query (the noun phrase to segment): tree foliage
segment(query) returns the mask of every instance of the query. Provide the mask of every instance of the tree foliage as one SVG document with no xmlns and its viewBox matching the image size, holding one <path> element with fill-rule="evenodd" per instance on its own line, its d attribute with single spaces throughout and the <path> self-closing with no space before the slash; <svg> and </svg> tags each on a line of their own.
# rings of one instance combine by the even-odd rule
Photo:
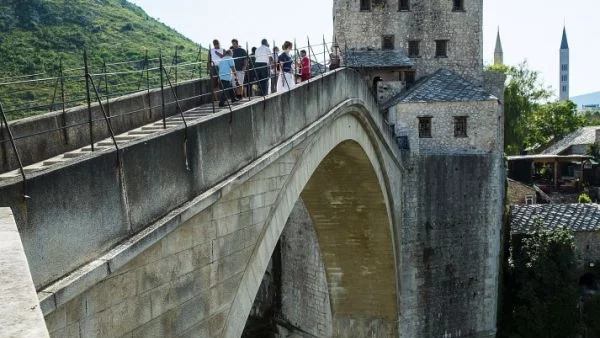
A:
<svg viewBox="0 0 600 338">
<path fill-rule="evenodd" d="M 4 0 L 0 2 L 0 53 L 2 60 L 0 76 L 5 84 L 0 86 L 0 98 L 10 120 L 55 109 L 60 96 L 58 81 L 43 81 L 17 84 L 23 75 L 32 75 L 26 79 L 48 79 L 60 77 L 59 69 L 72 70 L 66 73 L 65 100 L 74 104 L 81 102 L 85 88 L 83 74 L 80 70 L 83 66 L 83 50 L 87 50 L 89 66 L 92 73 L 101 73 L 105 62 L 123 64 L 122 68 L 112 67 L 111 72 L 137 71 L 135 62 L 149 58 L 157 58 L 161 49 L 166 59 L 173 59 L 177 49 L 179 63 L 183 59 L 190 62 L 198 58 L 200 46 L 159 21 L 152 19 L 138 6 L 126 0 Z M 113 76 L 106 81 L 115 88 L 111 93 L 127 92 L 138 89 L 140 76 L 131 75 L 131 79 L 121 76 Z M 20 109 L 29 106 L 36 108 L 31 110 Z M 199 68 L 207 63 L 198 61 Z M 191 66 L 186 68 L 191 75 Z M 119 80 L 119 84 L 110 82 Z M 206 52 L 201 54 L 206 59 Z M 205 72 L 197 71 L 198 75 Z"/>
<path fill-rule="evenodd" d="M 526 132 L 525 139 L 525 143 L 529 146 L 537 145 L 544 147 L 563 138 L 563 137 L 585 125 L 585 118 L 577 114 L 577 108 L 576 104 L 569 100 L 562 102 L 550 102 L 537 107 L 531 115 L 527 119 L 525 128 Z"/>
<path fill-rule="evenodd" d="M 583 193 L 578 196 L 578 203 L 592 203 L 592 201 L 590 197 L 585 193 Z"/>
<path fill-rule="evenodd" d="M 504 113 L 505 123 L 504 134 L 505 152 L 508 154 L 518 154 L 526 144 L 527 132 L 526 126 L 528 120 L 543 101 L 548 99 L 551 95 L 550 90 L 544 87 L 540 80 L 538 72 L 529 69 L 526 61 L 516 66 L 492 66 L 488 69 L 505 72 L 507 78 L 504 93 Z"/>
<path fill-rule="evenodd" d="M 504 300 L 503 315 L 504 320 L 500 328 L 499 337 L 523 338 L 532 337 L 563 338 L 574 337 L 578 329 L 578 313 L 577 309 L 578 295 L 576 276 L 575 249 L 574 238 L 570 231 L 564 229 L 552 230 L 544 229 L 542 223 L 538 220 L 533 234 L 520 240 L 513 240 L 509 271 L 503 291 Z"/>
</svg>

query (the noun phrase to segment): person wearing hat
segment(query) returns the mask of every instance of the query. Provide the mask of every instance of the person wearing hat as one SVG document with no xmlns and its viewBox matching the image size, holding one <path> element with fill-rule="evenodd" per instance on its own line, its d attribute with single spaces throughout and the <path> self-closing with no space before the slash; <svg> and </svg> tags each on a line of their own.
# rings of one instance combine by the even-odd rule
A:
<svg viewBox="0 0 600 338">
<path fill-rule="evenodd" d="M 269 47 L 269 43 L 266 39 L 262 39 L 260 47 L 256 49 L 255 54 L 255 69 L 259 87 L 260 95 L 265 95 L 269 94 L 269 89 L 268 80 L 269 76 L 270 66 L 273 62 L 272 53 Z"/>
</svg>

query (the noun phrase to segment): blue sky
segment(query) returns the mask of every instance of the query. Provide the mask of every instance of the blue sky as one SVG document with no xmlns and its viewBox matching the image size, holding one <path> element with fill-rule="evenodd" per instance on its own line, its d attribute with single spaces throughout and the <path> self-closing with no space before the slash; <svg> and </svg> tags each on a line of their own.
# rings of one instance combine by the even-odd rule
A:
<svg viewBox="0 0 600 338">
<path fill-rule="evenodd" d="M 493 61 L 493 52 L 497 28 L 500 28 L 506 64 L 517 64 L 527 59 L 530 69 L 539 71 L 545 84 L 554 90 L 558 88 L 559 50 L 563 24 L 566 23 L 571 59 L 571 97 L 600 90 L 600 0 L 484 0 L 484 63 L 488 64 Z M 306 45 L 306 36 L 310 37 L 311 44 L 321 42 L 324 36 L 330 42 L 332 34 L 332 0 L 277 1 L 273 0 L 232 0 L 227 2 L 211 0 L 132 0 L 149 14 L 205 47 L 215 37 L 226 43 L 235 36 L 242 45 L 258 46 L 262 37 L 281 45 L 284 40 L 296 40 L 298 46 Z"/>
</svg>

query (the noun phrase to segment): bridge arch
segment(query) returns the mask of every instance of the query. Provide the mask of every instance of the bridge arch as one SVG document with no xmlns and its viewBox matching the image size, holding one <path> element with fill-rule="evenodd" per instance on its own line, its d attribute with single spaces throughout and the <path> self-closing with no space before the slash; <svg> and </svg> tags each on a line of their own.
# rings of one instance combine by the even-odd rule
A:
<svg viewBox="0 0 600 338">
<path fill-rule="evenodd" d="M 342 327 L 353 329 L 353 336 L 364 336 L 376 325 L 379 332 L 386 332 L 385 336 L 397 336 L 398 306 L 397 264 L 395 254 L 393 203 L 382 153 L 378 140 L 365 118 L 366 109 L 358 104 L 337 106 L 336 118 L 331 120 L 326 128 L 321 128 L 306 145 L 284 187 L 280 192 L 248 263 L 235 297 L 223 331 L 222 337 L 240 337 L 270 259 L 295 204 L 301 197 L 313 220 L 326 271 L 333 322 L 333 336 L 351 336 L 336 330 Z"/>
</svg>

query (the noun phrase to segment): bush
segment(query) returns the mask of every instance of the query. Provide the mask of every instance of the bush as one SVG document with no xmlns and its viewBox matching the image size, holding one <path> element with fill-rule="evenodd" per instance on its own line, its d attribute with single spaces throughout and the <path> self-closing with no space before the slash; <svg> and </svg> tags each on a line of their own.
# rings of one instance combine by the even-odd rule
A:
<svg viewBox="0 0 600 338">
<path fill-rule="evenodd" d="M 592 201 L 590 197 L 585 193 L 582 193 L 578 198 L 578 203 L 592 203 Z"/>
<path fill-rule="evenodd" d="M 502 317 L 505 318 L 500 328 L 498 337 L 533 337 L 564 338 L 576 336 L 578 329 L 578 314 L 577 307 L 578 295 L 577 288 L 574 238 L 571 232 L 565 229 L 551 230 L 545 229 L 542 222 L 538 219 L 534 232 L 520 241 L 514 237 L 511 246 L 511 254 L 509 272 L 503 291 L 504 304 Z"/>
<path fill-rule="evenodd" d="M 596 296 L 584 303 L 583 310 L 583 320 L 588 330 L 589 336 L 594 337 L 600 337 L 600 296 Z"/>
<path fill-rule="evenodd" d="M 132 23 L 129 23 L 125 24 L 122 28 L 121 26 L 120 32 L 124 32 L 133 31 L 134 29 L 134 27 Z"/>
</svg>

